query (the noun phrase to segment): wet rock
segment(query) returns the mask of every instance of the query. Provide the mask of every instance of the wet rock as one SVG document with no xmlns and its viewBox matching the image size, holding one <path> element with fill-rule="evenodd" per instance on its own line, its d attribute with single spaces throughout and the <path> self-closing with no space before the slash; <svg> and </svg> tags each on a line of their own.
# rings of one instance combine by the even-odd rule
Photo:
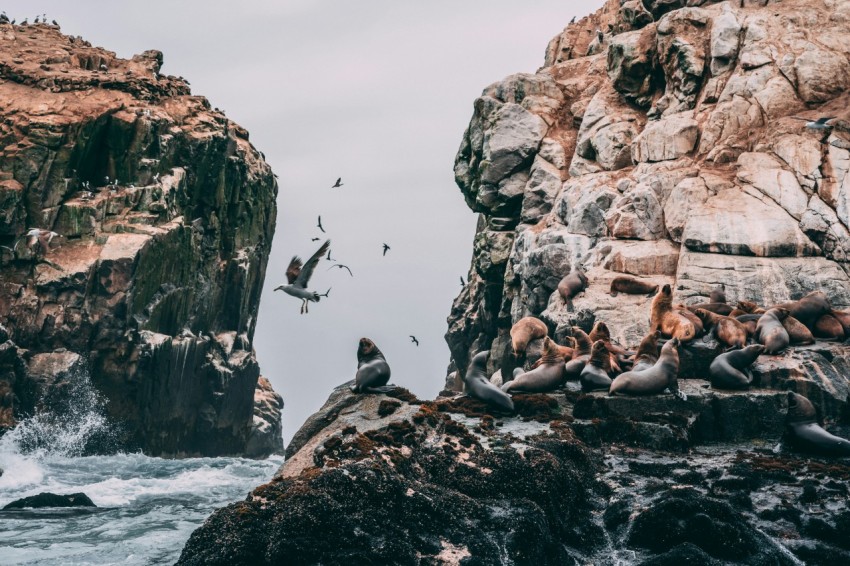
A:
<svg viewBox="0 0 850 566">
<path fill-rule="evenodd" d="M 63 507 L 97 507 L 88 496 L 83 493 L 77 493 L 66 495 L 61 495 L 45 492 L 34 496 L 31 496 L 16 500 L 4 506 L 3 510 L 30 508 Z"/>
</svg>

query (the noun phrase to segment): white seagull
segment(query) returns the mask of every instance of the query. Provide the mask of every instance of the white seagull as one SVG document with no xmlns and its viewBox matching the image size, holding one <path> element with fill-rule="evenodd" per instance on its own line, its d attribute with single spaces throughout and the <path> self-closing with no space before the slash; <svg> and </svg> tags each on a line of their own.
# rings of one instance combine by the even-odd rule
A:
<svg viewBox="0 0 850 566">
<path fill-rule="evenodd" d="M 309 301 L 318 302 L 321 296 L 327 296 L 327 294 L 321 295 L 317 292 L 308 290 L 307 286 L 315 268 L 319 261 L 329 249 L 330 243 L 329 239 L 302 265 L 301 259 L 297 256 L 293 257 L 286 271 L 287 280 L 289 284 L 276 287 L 274 291 L 281 290 L 292 296 L 302 299 L 301 314 L 307 313 Z"/>
</svg>

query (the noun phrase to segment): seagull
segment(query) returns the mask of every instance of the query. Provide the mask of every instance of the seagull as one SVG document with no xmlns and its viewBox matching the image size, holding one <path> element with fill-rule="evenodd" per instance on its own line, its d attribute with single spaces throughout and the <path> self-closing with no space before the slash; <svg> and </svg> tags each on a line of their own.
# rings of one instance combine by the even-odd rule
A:
<svg viewBox="0 0 850 566">
<path fill-rule="evenodd" d="M 34 21 L 34 25 L 35 24 L 41 23 L 40 22 L 39 16 L 36 16 Z"/>
<path fill-rule="evenodd" d="M 320 238 L 316 237 L 312 238 L 311 237 L 311 241 L 315 241 L 313 242 L 320 240 Z"/>
<path fill-rule="evenodd" d="M 383 256 L 385 256 L 388 250 L 389 251 L 391 249 L 390 246 L 385 243 L 383 243 Z"/>
<path fill-rule="evenodd" d="M 59 26 L 58 22 L 54 19 L 53 21 L 52 19 L 52 25 L 59 27 L 57 26 Z"/>
<path fill-rule="evenodd" d="M 348 266 L 341 264 L 338 264 L 334 265 L 327 269 L 329 270 L 335 267 L 339 268 L 343 268 L 347 270 L 348 270 L 349 274 L 353 277 L 353 274 Z"/>
<path fill-rule="evenodd" d="M 44 229 L 36 228 L 31 228 L 26 232 L 25 236 L 23 236 L 16 241 L 12 249 L 14 254 L 22 239 L 26 238 L 25 246 L 31 253 L 35 254 L 37 249 L 41 250 L 43 254 L 50 251 L 50 245 L 55 237 L 59 237 L 58 233 Z"/>
<path fill-rule="evenodd" d="M 414 335 L 410 335 L 411 341 L 413 344 L 414 342 L 417 347 L 419 346 L 419 342 Z"/>
<path fill-rule="evenodd" d="M 576 17 L 577 16 L 573 16 L 573 17 L 570 21 L 569 23 L 571 24 L 575 23 Z"/>
<path fill-rule="evenodd" d="M 328 253 L 326 259 L 326 260 L 336 262 L 334 261 L 338 261 L 332 258 L 331 257 L 331 251 L 329 248 Z"/>
<path fill-rule="evenodd" d="M 825 130 L 831 128 L 832 126 L 826 123 L 836 118 L 832 116 L 828 117 L 822 117 L 814 121 L 808 118 L 793 116 L 791 118 L 798 120 L 806 121 L 807 122 L 805 126 L 807 129 L 818 130 Z"/>
<path fill-rule="evenodd" d="M 317 227 L 324 233 L 325 233 L 325 231 L 323 227 L 322 228 L 321 216 L 319 216 L 318 219 Z"/>
<path fill-rule="evenodd" d="M 337 179 L 335 183 L 331 188 L 337 188 L 343 186 L 343 184 L 341 181 L 341 177 Z"/>
<path fill-rule="evenodd" d="M 466 285 L 462 276 L 460 276 L 460 284 L 463 289 Z"/>
<path fill-rule="evenodd" d="M 281 290 L 292 296 L 302 299 L 301 314 L 304 314 L 308 312 L 309 301 L 318 302 L 321 296 L 318 292 L 308 290 L 307 285 L 319 260 L 329 248 L 330 244 L 330 240 L 326 240 L 324 244 L 310 257 L 304 265 L 298 256 L 293 257 L 286 271 L 286 276 L 288 281 L 288 285 L 281 285 L 275 288 L 274 291 Z"/>
</svg>

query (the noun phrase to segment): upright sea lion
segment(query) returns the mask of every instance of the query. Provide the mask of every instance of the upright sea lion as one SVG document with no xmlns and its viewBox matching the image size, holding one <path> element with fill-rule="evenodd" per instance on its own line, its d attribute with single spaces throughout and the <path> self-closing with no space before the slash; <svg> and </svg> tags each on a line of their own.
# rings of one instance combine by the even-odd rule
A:
<svg viewBox="0 0 850 566">
<path fill-rule="evenodd" d="M 810 330 L 814 331 L 817 320 L 822 316 L 832 310 L 829 301 L 826 296 L 822 291 L 813 291 L 797 301 L 786 302 L 774 306 L 788 309 L 790 315 L 806 325 Z"/>
<path fill-rule="evenodd" d="M 384 392 L 394 389 L 390 387 L 385 387 L 389 381 L 391 373 L 390 368 L 383 354 L 369 338 L 361 338 L 357 350 L 358 369 L 355 379 L 355 385 L 350 388 L 354 393 L 373 393 Z"/>
<path fill-rule="evenodd" d="M 531 392 L 545 392 L 554 390 L 563 384 L 565 380 L 565 369 L 564 358 L 555 347 L 555 343 L 548 336 L 544 338 L 542 364 L 534 369 L 516 376 L 513 380 L 503 385 L 501 390 L 506 393 L 514 391 Z"/>
<path fill-rule="evenodd" d="M 572 336 L 576 344 L 574 357 L 565 363 L 565 371 L 566 379 L 575 380 L 580 378 L 581 372 L 590 357 L 592 345 L 588 336 L 581 328 L 574 326 L 571 328 Z"/>
<path fill-rule="evenodd" d="M 529 316 L 521 319 L 512 326 L 510 332 L 513 354 L 519 358 L 525 353 L 529 343 L 533 340 L 545 337 L 548 333 L 548 328 L 544 322 L 537 318 Z"/>
<path fill-rule="evenodd" d="M 610 354 L 602 340 L 598 340 L 593 343 L 590 359 L 584 367 L 580 375 L 580 380 L 583 391 L 604 390 L 608 390 L 612 382 L 605 368 L 606 365 L 610 363 Z"/>
<path fill-rule="evenodd" d="M 638 294 L 652 296 L 658 291 L 658 285 L 629 276 L 617 276 L 612 280 L 610 288 L 610 296 L 616 296 L 620 292 L 628 294 Z"/>
<path fill-rule="evenodd" d="M 656 394 L 668 389 L 676 395 L 684 399 L 684 395 L 678 390 L 677 378 L 679 366 L 679 358 L 677 348 L 680 343 L 679 338 L 672 338 L 662 347 L 659 359 L 652 367 L 642 370 L 625 372 L 615 378 L 609 390 L 609 395 L 617 394 L 642 395 Z"/>
<path fill-rule="evenodd" d="M 576 340 L 572 337 L 566 337 L 570 344 L 569 346 L 560 345 L 554 342 L 554 346 L 560 354 L 564 356 L 565 361 L 570 362 L 568 361 L 572 360 L 576 353 Z M 530 369 L 534 369 L 542 364 L 542 358 L 539 358 L 531 367 Z"/>
<path fill-rule="evenodd" d="M 660 331 L 657 330 L 650 333 L 642 339 L 637 352 L 634 358 L 634 362 L 631 371 L 638 371 L 649 368 L 657 362 L 659 354 L 658 349 L 658 340 L 660 337 Z"/>
<path fill-rule="evenodd" d="M 696 335 L 696 328 L 692 321 L 674 309 L 672 303 L 672 290 L 670 284 L 665 284 L 653 299 L 651 307 L 650 324 L 650 331 L 652 331 L 660 329 L 663 335 L 677 338 L 682 342 L 691 341 Z"/>
<path fill-rule="evenodd" d="M 710 292 L 709 299 L 709 303 L 726 303 L 725 288 L 724 284 L 720 283 L 715 289 Z"/>
<path fill-rule="evenodd" d="M 709 368 L 710 380 L 713 387 L 723 389 L 747 389 L 752 382 L 752 376 L 748 370 L 746 375 L 743 370 L 749 367 L 766 348 L 760 344 L 754 344 L 742 349 L 738 349 L 718 355 L 712 362 Z"/>
<path fill-rule="evenodd" d="M 788 438 L 791 444 L 800 449 L 827 455 L 839 456 L 843 457 L 850 456 L 850 441 L 833 435 L 822 428 L 817 421 L 817 413 L 815 408 L 809 400 L 801 395 L 788 391 L 788 409 L 787 422 L 789 429 Z"/>
<path fill-rule="evenodd" d="M 691 312 L 696 313 L 696 309 L 701 309 L 723 316 L 729 316 L 735 310 L 732 306 L 725 303 L 716 303 L 713 302 L 709 303 L 703 303 L 692 305 L 685 307 Z"/>
<path fill-rule="evenodd" d="M 610 355 L 611 361 L 611 370 L 617 374 L 620 370 L 620 363 L 626 356 L 630 356 L 634 353 L 628 351 L 618 344 L 613 343 L 611 339 L 610 331 L 605 323 L 601 321 L 596 321 L 589 335 L 589 340 L 593 343 L 598 340 L 602 340 L 605 344 L 605 346 Z"/>
<path fill-rule="evenodd" d="M 748 334 L 746 329 L 742 323 L 732 317 L 721 316 L 703 309 L 697 309 L 696 314 L 703 321 L 706 326 L 711 326 L 713 335 L 720 343 L 732 348 L 743 348 L 746 344 Z"/>
<path fill-rule="evenodd" d="M 832 340 L 844 340 L 845 334 L 843 326 L 839 320 L 833 315 L 828 313 L 823 315 L 817 319 L 813 331 L 814 336 L 825 339 Z"/>
<path fill-rule="evenodd" d="M 491 383 L 487 378 L 485 373 L 487 360 L 489 356 L 489 351 L 483 351 L 474 356 L 463 378 L 464 384 L 464 390 L 467 395 L 508 412 L 514 412 L 514 405 L 512 399 L 500 389 Z"/>
<path fill-rule="evenodd" d="M 559 293 L 564 300 L 567 306 L 569 311 L 573 311 L 572 299 L 586 288 L 588 284 L 588 279 L 582 270 L 578 267 L 574 267 L 569 274 L 562 278 L 557 287 Z"/>
<path fill-rule="evenodd" d="M 790 337 L 781 322 L 789 315 L 788 309 L 778 307 L 769 310 L 761 316 L 756 326 L 755 339 L 760 343 L 766 346 L 765 353 L 770 354 L 775 354 L 785 349 L 790 344 Z"/>
</svg>

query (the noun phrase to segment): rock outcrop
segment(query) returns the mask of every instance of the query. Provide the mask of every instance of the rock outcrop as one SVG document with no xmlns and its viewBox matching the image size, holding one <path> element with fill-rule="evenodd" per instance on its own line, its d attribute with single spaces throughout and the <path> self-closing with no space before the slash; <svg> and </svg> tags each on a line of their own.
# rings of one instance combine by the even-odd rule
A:
<svg viewBox="0 0 850 566">
<path fill-rule="evenodd" d="M 598 12 L 571 25 L 549 43 L 544 66 L 536 74 L 516 74 L 486 88 L 478 99 L 455 161 L 455 178 L 470 207 L 480 214 L 468 284 L 452 306 L 447 337 L 453 360 L 450 369 L 464 371 L 472 354 L 489 348 L 491 372 L 509 345 L 508 330 L 520 318 L 530 315 L 544 319 L 552 332 L 576 323 L 584 327 L 596 320 L 607 322 L 623 345 L 635 347 L 647 329 L 649 298 L 633 296 L 607 297 L 610 280 L 620 274 L 640 275 L 654 283 L 675 283 L 676 301 L 688 304 L 706 301 L 710 289 L 723 282 L 730 302 L 744 299 L 769 304 L 798 298 L 812 290 L 823 289 L 838 309 L 850 305 L 848 249 L 850 238 L 845 178 L 850 167 L 850 122 L 848 84 L 848 9 L 845 2 L 792 0 L 751 2 L 672 1 L 642 2 L 611 0 Z M 575 266 L 582 266 L 591 281 L 587 292 L 573 300 L 576 312 L 570 312 L 556 291 L 557 282 Z M 826 128 L 810 129 L 800 117 L 813 118 L 835 116 Z"/>
<path fill-rule="evenodd" d="M 0 321 L 6 327 L 0 338 L 0 425 L 6 428 L 38 406 L 39 399 L 71 372 L 86 372 L 107 401 L 109 415 L 124 430 L 123 447 L 166 456 L 236 454 L 262 455 L 281 449 L 279 422 L 282 404 L 263 380 L 251 344 L 275 222 L 277 185 L 274 175 L 243 129 L 229 120 L 203 97 L 192 95 L 185 79 L 161 75 L 162 54 L 151 50 L 126 60 L 48 25 L 15 26 L 0 24 L 0 140 Z M 49 244 L 21 237 L 33 227 L 58 233 Z"/>
</svg>

